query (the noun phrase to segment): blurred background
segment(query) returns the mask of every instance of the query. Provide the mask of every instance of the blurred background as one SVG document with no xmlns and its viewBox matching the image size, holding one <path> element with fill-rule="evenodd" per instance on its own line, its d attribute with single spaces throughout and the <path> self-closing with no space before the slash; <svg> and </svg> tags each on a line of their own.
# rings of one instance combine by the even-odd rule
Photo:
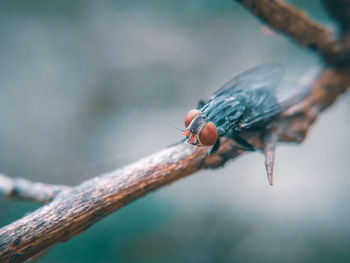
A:
<svg viewBox="0 0 350 263">
<path fill-rule="evenodd" d="M 281 35 L 273 33 L 237 3 L 230 0 L 115 1 L 111 0 L 99 1 L 42 0 L 24 1 L 13 0 L 0 2 L 0 147 L 0 171 L 5 174 L 48 183 L 74 185 L 100 174 L 116 169 L 159 150 L 181 139 L 180 132 L 173 127 L 183 128 L 183 119 L 186 112 L 196 106 L 199 99 L 205 99 L 231 77 L 258 64 L 276 62 L 285 65 L 285 81 L 298 82 L 309 69 L 322 65 L 320 59 L 312 52 L 300 47 Z M 97 223 L 84 233 L 67 242 L 56 246 L 39 262 L 306 262 L 350 262 L 350 218 L 350 182 L 348 157 L 350 153 L 350 96 L 346 93 L 333 107 L 323 113 L 302 145 L 282 145 L 278 146 L 275 170 L 275 184 L 272 188 L 267 182 L 262 153 L 250 153 L 228 164 L 222 169 L 204 171 L 176 182 L 134 202 Z M 0 228 L 41 206 L 36 204 L 0 198 Z M 302 9 L 314 19 L 331 27 L 336 27 L 328 18 L 320 1 L 288 1 Z"/>
</svg>

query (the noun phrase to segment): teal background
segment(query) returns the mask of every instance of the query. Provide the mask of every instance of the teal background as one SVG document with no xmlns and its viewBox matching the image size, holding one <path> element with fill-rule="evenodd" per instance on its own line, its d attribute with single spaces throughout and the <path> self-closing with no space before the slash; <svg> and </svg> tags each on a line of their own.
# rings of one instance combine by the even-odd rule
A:
<svg viewBox="0 0 350 263">
<path fill-rule="evenodd" d="M 183 117 L 188 110 L 196 106 L 198 100 L 207 98 L 226 81 L 235 75 L 258 64 L 275 62 L 283 64 L 286 70 L 285 81 L 298 83 L 311 70 L 323 66 L 314 53 L 295 44 L 284 36 L 273 34 L 246 10 L 236 3 L 228 0 L 148 1 L 53 1 L 0 1 L 0 146 L 0 173 L 49 183 L 73 185 L 108 171 L 119 168 L 180 140 L 180 132 L 173 127 L 183 128 Z M 349 95 L 345 94 L 338 102 L 323 114 L 313 127 L 305 142 L 300 146 L 282 144 L 278 149 L 275 170 L 275 187 L 268 186 L 262 154 L 251 152 L 220 169 L 201 172 L 176 182 L 132 203 L 102 220 L 80 235 L 51 249 L 39 262 L 350 262 L 349 168 L 350 142 Z M 0 197 L 0 226 L 4 226 L 41 206 L 32 203 L 12 200 Z M 314 19 L 332 28 L 336 26 L 328 18 L 319 1 L 300 1 L 289 1 L 306 12 Z"/>
</svg>

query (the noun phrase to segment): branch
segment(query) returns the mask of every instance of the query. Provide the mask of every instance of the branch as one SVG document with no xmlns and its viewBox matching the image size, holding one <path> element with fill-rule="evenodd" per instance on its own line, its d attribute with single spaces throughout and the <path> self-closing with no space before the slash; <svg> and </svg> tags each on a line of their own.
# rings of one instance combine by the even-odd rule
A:
<svg viewBox="0 0 350 263">
<path fill-rule="evenodd" d="M 134 200 L 152 191 L 181 178 L 196 172 L 201 169 L 221 167 L 229 160 L 234 158 L 244 152 L 237 149 L 232 140 L 225 139 L 217 154 L 209 156 L 206 147 L 195 147 L 182 143 L 174 145 L 124 168 L 100 176 L 87 181 L 69 191 L 63 191 L 54 198 L 52 202 L 0 230 L 0 262 L 18 262 L 26 259 L 38 253 L 59 242 L 63 242 L 83 232 L 91 225 Z M 295 107 L 297 109 L 293 114 L 298 113 L 296 117 L 287 116 L 274 124 L 283 131 L 282 141 L 295 141 L 296 135 L 303 138 L 307 132 L 310 125 L 315 119 L 318 111 L 333 103 L 339 94 L 344 91 L 350 83 L 350 72 L 326 69 L 316 82 L 314 86 L 313 91 L 305 101 Z M 256 146 L 262 145 L 261 136 L 255 132 L 245 133 L 245 137 Z"/>
<path fill-rule="evenodd" d="M 48 204 L 28 215 L 0 229 L 0 262 L 19 262 L 29 258 L 41 252 L 59 242 L 63 242 L 83 232 L 90 226 L 104 217 L 140 197 L 163 186 L 203 169 L 220 167 L 244 152 L 237 148 L 232 140 L 223 139 L 219 150 L 214 156 L 208 156 L 206 148 L 195 147 L 182 143 L 171 146 L 157 153 L 119 170 L 93 178 L 67 191 L 62 191 Z M 313 122 L 321 111 L 331 105 L 341 93 L 345 91 L 350 84 L 350 72 L 348 68 L 338 69 L 327 67 L 313 84 L 311 93 L 306 100 L 296 105 L 272 124 L 272 131 L 279 134 L 280 141 L 291 142 L 299 142 L 303 140 Z M 319 41 L 330 41 L 324 33 L 328 30 L 318 28 L 316 24 L 309 23 L 302 28 L 303 22 L 300 22 L 299 29 L 305 33 L 299 33 L 286 26 L 279 28 L 296 39 L 300 38 L 299 43 L 307 45 L 312 41 L 309 35 L 316 34 L 315 38 Z M 247 132 L 242 135 L 258 148 L 263 148 L 262 136 L 257 132 Z M 270 7 L 279 7 L 283 10 L 291 11 L 281 1 L 273 0 L 269 1 L 261 0 L 261 2 Z M 321 52 L 326 45 L 318 43 L 314 46 Z M 243 1 L 243 3 L 253 3 L 258 11 L 259 1 Z M 279 12 L 278 8 L 274 8 L 275 12 Z M 285 18 L 290 14 L 285 12 Z M 292 25 L 294 20 L 288 20 Z M 305 17 L 305 21 L 309 20 Z"/>
<path fill-rule="evenodd" d="M 236 0 L 248 9 L 260 19 L 274 29 L 288 36 L 298 43 L 321 54 L 328 64 L 340 66 L 346 66 L 349 64 L 350 52 L 350 44 L 340 39 L 336 39 L 330 30 L 312 20 L 303 12 L 280 0 Z"/>
<path fill-rule="evenodd" d="M 59 193 L 63 191 L 68 191 L 71 187 L 61 185 L 57 185 L 45 184 L 38 182 L 33 182 L 26 179 L 20 178 L 13 178 L 0 174 L 0 193 L 11 198 L 24 199 L 42 203 L 46 203 L 50 201 Z"/>
<path fill-rule="evenodd" d="M 232 141 L 226 140 L 220 152 L 214 156 L 207 156 L 207 149 L 194 147 L 183 143 L 177 144 L 122 169 L 89 180 L 67 192 L 62 192 L 50 203 L 27 216 L 5 227 L 0 230 L 0 262 L 18 262 L 28 258 L 58 242 L 62 242 L 84 231 L 90 226 L 105 216 L 118 209 L 135 199 L 147 193 L 197 171 L 203 168 L 218 167 L 231 158 L 241 153 L 236 148 L 232 147 Z"/>
</svg>

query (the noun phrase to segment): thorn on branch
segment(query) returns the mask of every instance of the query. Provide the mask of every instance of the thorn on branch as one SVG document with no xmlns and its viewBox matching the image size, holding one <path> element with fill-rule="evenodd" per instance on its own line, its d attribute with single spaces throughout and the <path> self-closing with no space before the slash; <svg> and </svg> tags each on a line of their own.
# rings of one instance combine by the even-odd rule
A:
<svg viewBox="0 0 350 263">
<path fill-rule="evenodd" d="M 264 141 L 264 143 L 265 164 L 267 175 L 268 180 L 270 185 L 272 186 L 273 184 L 273 170 L 274 166 L 275 154 L 276 145 L 279 139 L 280 139 L 280 135 L 279 134 L 275 132 L 276 133 L 269 134 L 265 136 Z"/>
</svg>

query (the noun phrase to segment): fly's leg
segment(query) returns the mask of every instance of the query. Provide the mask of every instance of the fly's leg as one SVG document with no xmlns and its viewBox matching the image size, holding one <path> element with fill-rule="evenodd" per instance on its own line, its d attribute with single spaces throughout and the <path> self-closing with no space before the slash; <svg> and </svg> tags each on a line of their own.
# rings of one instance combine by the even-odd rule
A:
<svg viewBox="0 0 350 263">
<path fill-rule="evenodd" d="M 216 153 L 220 146 L 220 140 L 219 137 L 211 149 L 208 151 L 209 155 L 212 155 Z"/>
<path fill-rule="evenodd" d="M 264 144 L 265 164 L 267 175 L 268 180 L 270 185 L 273 185 L 273 171 L 274 165 L 275 153 L 276 145 L 278 141 L 280 136 L 276 133 L 271 133 L 273 134 L 268 134 L 264 139 Z"/>
<path fill-rule="evenodd" d="M 254 146 L 248 142 L 243 138 L 238 135 L 232 135 L 231 137 L 234 141 L 238 143 L 240 147 L 240 149 L 247 151 L 254 151 L 256 150 Z"/>
</svg>

